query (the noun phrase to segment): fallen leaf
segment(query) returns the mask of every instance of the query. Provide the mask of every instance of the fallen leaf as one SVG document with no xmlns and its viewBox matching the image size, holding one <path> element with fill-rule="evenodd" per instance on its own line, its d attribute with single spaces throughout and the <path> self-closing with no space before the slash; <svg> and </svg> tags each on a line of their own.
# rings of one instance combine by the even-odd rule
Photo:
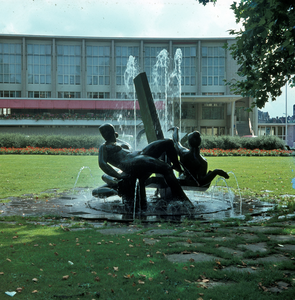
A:
<svg viewBox="0 0 295 300">
<path fill-rule="evenodd" d="M 156 254 L 160 254 L 162 252 L 158 251 L 157 250 Z"/>
<path fill-rule="evenodd" d="M 0 275 L 4 275 L 4 272 L 0 272 Z"/>
<path fill-rule="evenodd" d="M 33 282 L 37 282 L 39 280 L 37 278 L 33 278 L 32 280 Z"/>
<path fill-rule="evenodd" d="M 186 242 L 190 244 L 192 244 L 192 242 L 189 238 Z"/>
<path fill-rule="evenodd" d="M 63 280 L 67 280 L 69 277 L 69 275 L 66 275 L 62 277 Z"/>
<path fill-rule="evenodd" d="M 19 237 L 17 236 L 13 236 L 13 239 L 17 239 Z"/>
<path fill-rule="evenodd" d="M 9 262 L 11 262 L 11 260 L 9 258 L 5 259 Z"/>
<path fill-rule="evenodd" d="M 148 280 L 151 281 L 154 279 L 150 277 L 149 276 Z"/>
<path fill-rule="evenodd" d="M 36 244 L 35 243 L 34 247 L 38 247 L 40 245 Z"/>
<path fill-rule="evenodd" d="M 97 245 L 101 245 L 102 243 L 101 242 L 97 242 Z"/>
<path fill-rule="evenodd" d="M 58 253 L 56 252 L 53 253 L 57 256 L 58 256 Z"/>
<path fill-rule="evenodd" d="M 21 293 L 23 289 L 20 287 L 15 290 L 20 293 L 20 291 Z"/>
<path fill-rule="evenodd" d="M 118 271 L 118 267 L 113 267 L 114 271 Z"/>
<path fill-rule="evenodd" d="M 138 283 L 141 284 L 145 284 L 145 282 L 140 280 L 138 280 Z"/>
<path fill-rule="evenodd" d="M 38 291 L 37 290 L 33 290 L 32 293 L 38 293 Z"/>
<path fill-rule="evenodd" d="M 151 260 L 150 259 L 149 263 L 153 264 L 155 263 Z"/>
<path fill-rule="evenodd" d="M 191 281 L 185 279 L 184 281 L 188 283 L 191 283 Z"/>
<path fill-rule="evenodd" d="M 131 275 L 129 274 L 125 275 L 124 274 L 124 278 L 129 279 L 131 278 Z"/>
<path fill-rule="evenodd" d="M 99 282 L 100 280 L 101 279 L 97 276 L 96 278 L 95 276 L 95 281 Z"/>
</svg>

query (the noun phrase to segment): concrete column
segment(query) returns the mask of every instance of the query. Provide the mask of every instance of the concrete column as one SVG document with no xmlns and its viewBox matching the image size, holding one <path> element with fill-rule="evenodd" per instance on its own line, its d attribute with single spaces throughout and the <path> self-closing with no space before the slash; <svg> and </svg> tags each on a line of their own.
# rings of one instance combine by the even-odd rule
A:
<svg viewBox="0 0 295 300">
<path fill-rule="evenodd" d="M 21 80 L 21 97 L 28 97 L 27 90 L 27 63 L 26 46 L 26 40 L 24 37 L 22 40 L 22 63 Z"/>
<path fill-rule="evenodd" d="M 86 71 L 87 73 L 86 66 L 86 46 L 85 39 L 82 40 L 81 48 L 82 46 L 81 57 L 81 82 L 81 98 L 86 98 L 86 90 L 87 76 Z"/>
<path fill-rule="evenodd" d="M 232 102 L 231 105 L 231 129 L 230 133 L 231 131 L 231 136 L 234 136 L 234 124 L 235 126 L 234 122 L 235 108 L 235 102 Z"/>
<path fill-rule="evenodd" d="M 139 62 L 139 66 L 141 70 L 144 70 L 144 43 L 142 39 L 140 43 Z"/>
<path fill-rule="evenodd" d="M 111 99 L 115 99 L 116 97 L 116 81 L 115 64 L 115 44 L 114 40 L 112 40 L 111 45 L 111 57 L 110 61 L 111 65 L 110 67 L 111 73 L 110 80 L 111 90 L 110 97 Z"/>
<path fill-rule="evenodd" d="M 57 92 L 57 58 L 56 45 L 56 41 L 54 38 L 52 41 L 52 61 L 51 78 L 51 83 L 52 89 L 51 87 L 52 94 L 52 98 L 56 98 L 58 97 Z"/>
<path fill-rule="evenodd" d="M 201 95 L 201 86 L 202 78 L 201 74 L 202 76 L 201 69 L 201 41 L 198 41 L 198 47 L 197 56 L 198 60 L 197 63 L 197 70 L 196 68 L 197 72 L 196 77 L 197 91 L 197 95 Z"/>
</svg>

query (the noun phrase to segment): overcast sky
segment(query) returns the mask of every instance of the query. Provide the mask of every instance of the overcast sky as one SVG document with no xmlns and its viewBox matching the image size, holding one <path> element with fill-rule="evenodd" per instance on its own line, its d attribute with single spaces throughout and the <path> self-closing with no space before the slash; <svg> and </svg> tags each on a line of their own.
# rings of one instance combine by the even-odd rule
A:
<svg viewBox="0 0 295 300">
<path fill-rule="evenodd" d="M 211 3 L 204 7 L 195 0 L 0 0 L 1 15 L 0 22 L 0 33 L 15 34 L 74 36 L 129 37 L 185 37 L 189 38 L 208 37 L 229 37 L 228 30 L 238 28 L 233 12 L 229 9 L 234 0 L 218 0 L 215 6 Z M 267 104 L 263 111 L 268 111 L 272 117 L 281 116 L 285 113 L 285 98 L 283 94 L 277 101 Z M 295 89 L 288 88 L 288 116 L 293 114 L 292 106 L 295 102 Z"/>
</svg>

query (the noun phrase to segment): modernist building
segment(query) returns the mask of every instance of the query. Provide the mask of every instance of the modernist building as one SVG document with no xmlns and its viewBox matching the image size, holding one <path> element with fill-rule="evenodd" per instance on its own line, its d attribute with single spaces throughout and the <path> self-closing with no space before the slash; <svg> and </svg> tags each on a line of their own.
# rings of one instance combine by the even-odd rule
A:
<svg viewBox="0 0 295 300">
<path fill-rule="evenodd" d="M 249 135 L 252 129 L 257 136 L 258 128 L 258 114 L 256 109 L 248 113 L 244 108 L 251 106 L 251 99 L 232 94 L 223 80 L 238 79 L 236 74 L 238 67 L 228 51 L 223 48 L 225 43 L 235 43 L 233 38 L 203 38 L 199 39 L 161 38 L 110 38 L 88 37 L 35 36 L 21 35 L 0 35 L 0 120 L 1 132 L 20 132 L 28 134 L 44 133 L 51 134 L 61 133 L 76 134 L 96 134 L 98 126 L 104 122 L 111 122 L 120 129 L 132 135 L 134 123 L 141 129 L 140 113 L 138 103 L 135 104 L 132 83 L 127 77 L 126 69 L 131 55 L 135 60 L 137 72 L 146 72 L 159 114 L 163 114 L 168 100 L 173 116 L 173 123 L 179 125 L 180 115 L 182 132 L 197 130 L 204 134 L 215 135 Z M 153 71 L 158 60 L 157 57 L 163 49 L 167 50 L 171 58 L 168 64 L 169 78 L 175 73 L 181 74 L 181 102 L 179 96 L 172 97 L 165 89 L 165 69 L 159 67 L 159 72 L 163 75 L 155 88 Z M 181 55 L 177 69 L 173 58 L 181 49 Z M 172 85 L 177 90 L 177 78 L 175 77 Z M 134 114 L 134 105 L 138 111 Z M 132 64 L 131 71 L 135 69 Z"/>
</svg>

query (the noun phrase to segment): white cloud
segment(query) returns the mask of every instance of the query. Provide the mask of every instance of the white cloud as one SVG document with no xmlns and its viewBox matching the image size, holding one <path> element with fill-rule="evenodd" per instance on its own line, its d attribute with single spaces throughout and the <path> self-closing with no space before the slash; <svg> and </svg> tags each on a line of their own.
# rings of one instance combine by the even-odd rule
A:
<svg viewBox="0 0 295 300">
<path fill-rule="evenodd" d="M 0 33 L 11 33 L 10 28 L 13 28 L 15 33 L 60 35 L 87 36 L 91 35 L 98 36 L 155 37 L 209 37 L 228 36 L 227 30 L 236 27 L 233 14 L 229 7 L 233 0 L 219 0 L 215 6 L 211 3 L 205 7 L 194 0 L 183 1 L 179 0 L 156 0 L 152 1 L 138 0 L 83 0 L 0 0 L 0 4 L 2 13 L 0 27 Z"/>
</svg>

